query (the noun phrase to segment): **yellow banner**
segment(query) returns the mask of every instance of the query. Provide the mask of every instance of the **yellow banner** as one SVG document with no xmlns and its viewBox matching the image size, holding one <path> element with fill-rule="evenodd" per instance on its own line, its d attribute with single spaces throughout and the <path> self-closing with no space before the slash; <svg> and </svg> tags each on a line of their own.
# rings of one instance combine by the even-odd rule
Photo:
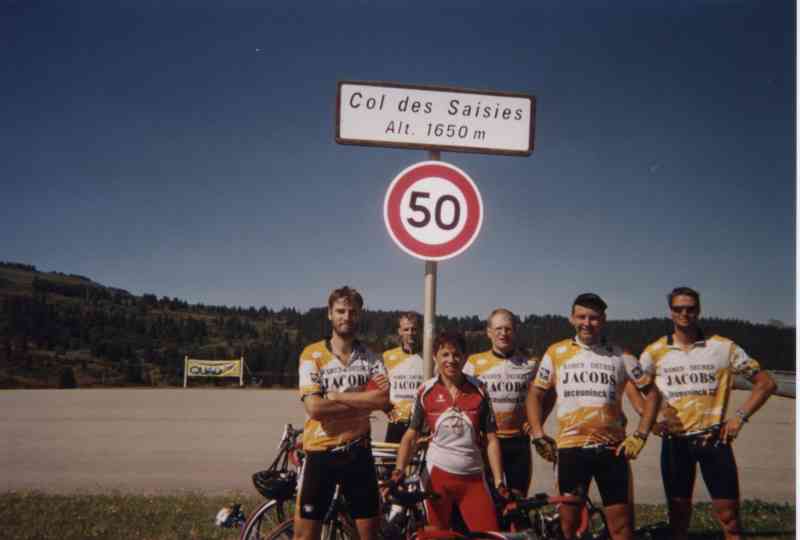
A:
<svg viewBox="0 0 800 540">
<path fill-rule="evenodd" d="M 186 359 L 186 368 L 188 376 L 219 377 L 240 377 L 242 373 L 242 359 L 233 360 L 217 361 Z"/>
</svg>

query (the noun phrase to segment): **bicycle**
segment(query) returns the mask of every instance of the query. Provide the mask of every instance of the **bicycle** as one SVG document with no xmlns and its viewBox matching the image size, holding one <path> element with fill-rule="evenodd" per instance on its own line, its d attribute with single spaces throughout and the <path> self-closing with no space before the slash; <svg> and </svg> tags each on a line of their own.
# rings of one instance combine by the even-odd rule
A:
<svg viewBox="0 0 800 540">
<path fill-rule="evenodd" d="M 578 540 L 609 540 L 610 535 L 603 510 L 593 504 L 591 500 L 585 495 L 550 496 L 545 493 L 538 493 L 529 498 L 508 502 L 501 515 L 501 522 L 512 531 L 508 533 L 503 532 L 481 533 L 485 536 L 469 536 L 476 538 L 501 538 L 505 540 L 533 540 L 546 539 L 563 540 L 558 509 L 559 504 L 582 504 L 580 525 L 576 532 Z M 669 537 L 669 524 L 662 521 L 633 529 L 634 538 L 642 540 L 655 540 Z"/>
<path fill-rule="evenodd" d="M 576 505 L 581 505 L 581 512 L 580 524 L 576 533 L 578 540 L 606 540 L 610 537 L 605 516 L 601 509 L 595 506 L 587 496 L 581 494 L 573 495 L 552 496 L 545 493 L 538 493 L 528 498 L 508 502 L 500 513 L 501 527 L 515 533 L 525 532 L 529 537 L 535 538 L 559 540 L 563 538 L 558 507 L 563 504 Z"/>
<path fill-rule="evenodd" d="M 424 514 L 419 514 L 419 507 L 425 499 L 436 497 L 436 494 L 419 490 L 415 491 L 411 489 L 412 484 L 408 483 L 405 492 L 393 491 L 387 499 L 387 504 L 403 506 L 404 512 L 398 515 L 404 516 L 403 529 L 398 529 L 388 532 L 383 528 L 379 529 L 378 536 L 381 540 L 401 540 L 413 538 L 424 523 Z M 355 525 L 347 510 L 347 504 L 342 495 L 340 486 L 337 485 L 330 504 L 322 521 L 321 540 L 357 540 L 359 536 Z M 294 519 L 288 519 L 262 537 L 266 540 L 290 540 L 294 533 Z"/>
<path fill-rule="evenodd" d="M 284 523 L 293 520 L 289 512 L 290 502 L 296 497 L 297 481 L 297 471 L 302 463 L 304 455 L 301 446 L 300 438 L 302 431 L 293 428 L 291 424 L 286 424 L 278 447 L 279 452 L 269 469 L 253 474 L 253 482 L 256 488 L 266 499 L 246 521 L 239 538 L 243 540 L 260 540 L 266 538 L 290 538 L 294 529 Z M 376 460 L 375 466 L 379 478 L 386 478 L 396 463 L 398 444 L 377 442 L 372 441 L 372 453 Z M 399 523 L 420 522 L 425 519 L 418 514 L 424 511 L 419 508 L 413 509 L 403 508 L 404 518 L 395 519 L 392 527 L 389 522 L 392 515 L 391 504 L 385 504 L 382 509 L 381 528 L 386 538 L 390 537 L 390 530 L 397 527 Z M 328 513 L 333 512 L 333 516 L 342 515 L 349 517 L 342 497 L 337 488 Z M 418 483 L 418 474 L 424 464 L 424 448 L 412 461 L 412 479 L 409 485 L 414 482 Z M 341 527 L 346 532 L 334 531 L 336 538 L 346 537 L 357 538 L 353 522 Z M 323 538 L 326 538 L 327 527 L 323 529 Z M 415 513 L 413 517 L 407 516 L 411 511 Z"/>
<path fill-rule="evenodd" d="M 261 540 L 265 535 L 287 519 L 290 515 L 289 510 L 289 502 L 295 498 L 297 483 L 297 472 L 301 465 L 304 457 L 301 440 L 302 430 L 295 429 L 291 424 L 286 424 L 278 446 L 278 454 L 268 469 L 253 474 L 252 479 L 254 485 L 261 495 L 266 499 L 251 515 L 245 522 L 240 535 L 240 540 Z"/>
</svg>

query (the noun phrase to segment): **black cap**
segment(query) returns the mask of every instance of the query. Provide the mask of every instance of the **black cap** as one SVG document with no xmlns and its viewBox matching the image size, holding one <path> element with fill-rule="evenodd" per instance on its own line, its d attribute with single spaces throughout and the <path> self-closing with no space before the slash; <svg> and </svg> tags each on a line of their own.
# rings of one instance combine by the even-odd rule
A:
<svg viewBox="0 0 800 540">
<path fill-rule="evenodd" d="M 578 296 L 573 303 L 573 309 L 577 305 L 601 312 L 605 312 L 608 306 L 604 300 L 598 295 L 594 293 L 583 293 Z"/>
</svg>

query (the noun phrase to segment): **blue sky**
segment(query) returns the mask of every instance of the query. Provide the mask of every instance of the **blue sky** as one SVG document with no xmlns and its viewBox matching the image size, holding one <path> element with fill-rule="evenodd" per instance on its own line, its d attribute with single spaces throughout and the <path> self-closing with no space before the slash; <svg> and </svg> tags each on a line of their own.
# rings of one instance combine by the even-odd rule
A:
<svg viewBox="0 0 800 540">
<path fill-rule="evenodd" d="M 335 96 L 339 80 L 369 80 L 527 93 L 537 98 L 536 149 L 529 158 L 444 152 L 441 158 L 467 171 L 481 190 L 486 214 L 480 235 L 467 252 L 439 264 L 438 312 L 450 315 L 483 315 L 500 305 L 522 314 L 565 313 L 576 294 L 594 290 L 608 300 L 610 319 L 665 316 L 665 292 L 680 284 L 701 290 L 705 315 L 758 321 L 795 319 L 795 5 L 788 1 L 614 2 L 606 9 L 593 2 L 411 2 L 404 4 L 368 2 L 10 2 L 0 6 L 0 202 L 0 260 L 34 263 L 39 269 L 86 275 L 107 285 L 210 304 L 307 308 L 323 305 L 330 288 L 347 283 L 363 291 L 369 309 L 422 309 L 424 263 L 402 252 L 390 239 L 382 219 L 382 200 L 392 178 L 405 167 L 429 157 L 425 151 L 336 145 L 334 139 Z"/>
</svg>

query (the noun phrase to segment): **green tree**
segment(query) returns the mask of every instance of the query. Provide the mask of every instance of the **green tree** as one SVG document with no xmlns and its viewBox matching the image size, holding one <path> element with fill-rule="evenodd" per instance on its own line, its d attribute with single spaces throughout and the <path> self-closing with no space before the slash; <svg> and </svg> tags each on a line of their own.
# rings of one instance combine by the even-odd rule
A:
<svg viewBox="0 0 800 540">
<path fill-rule="evenodd" d="M 78 385 L 74 370 L 71 366 L 64 366 L 61 371 L 59 379 L 59 388 L 66 389 L 73 389 L 78 387 Z"/>
</svg>

